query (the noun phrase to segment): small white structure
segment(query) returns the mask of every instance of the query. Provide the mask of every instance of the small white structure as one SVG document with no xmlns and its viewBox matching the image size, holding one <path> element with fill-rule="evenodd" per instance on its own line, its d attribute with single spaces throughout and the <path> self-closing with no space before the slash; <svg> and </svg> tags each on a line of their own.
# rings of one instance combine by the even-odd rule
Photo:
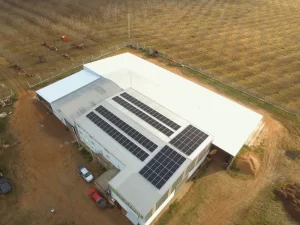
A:
<svg viewBox="0 0 300 225">
<path fill-rule="evenodd" d="M 83 70 L 37 91 L 37 95 L 38 99 L 46 105 L 48 109 L 52 111 L 57 118 L 61 120 L 61 122 L 70 128 L 74 128 L 74 120 L 81 115 L 89 110 L 94 106 L 100 102 L 108 97 L 121 91 L 122 90 L 118 85 L 111 81 L 105 78 L 90 72 Z"/>
<path fill-rule="evenodd" d="M 135 224 L 150 224 L 159 213 L 173 197 L 183 183 L 191 176 L 204 160 L 213 144 L 235 158 L 241 148 L 260 123 L 262 116 L 234 102 L 153 64 L 129 53 L 125 53 L 84 65 L 84 69 L 80 72 L 37 91 L 38 98 L 46 104 L 63 123 L 74 130 L 81 142 L 85 144 L 93 153 L 100 155 L 121 171 L 109 181 L 109 188 L 112 198 L 127 211 L 126 216 Z"/>
</svg>

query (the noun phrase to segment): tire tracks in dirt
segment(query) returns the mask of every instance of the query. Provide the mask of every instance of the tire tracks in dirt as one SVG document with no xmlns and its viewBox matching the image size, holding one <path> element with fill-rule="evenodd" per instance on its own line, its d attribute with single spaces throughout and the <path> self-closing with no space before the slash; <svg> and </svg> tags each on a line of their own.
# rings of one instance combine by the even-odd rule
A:
<svg viewBox="0 0 300 225">
<path fill-rule="evenodd" d="M 258 175 L 254 180 L 250 180 L 242 189 L 236 190 L 235 194 L 229 198 L 225 200 L 219 202 L 217 207 L 211 210 L 207 216 L 200 221 L 206 225 L 214 225 L 219 224 L 221 225 L 229 223 L 230 219 L 238 210 L 242 209 L 245 205 L 253 200 L 262 189 L 268 185 L 279 176 L 275 173 L 279 155 L 276 151 L 277 150 L 277 143 L 285 137 L 286 129 L 278 122 L 273 120 L 267 116 L 265 119 L 268 134 L 266 144 L 262 166 Z"/>
<path fill-rule="evenodd" d="M 10 120 L 11 127 L 20 141 L 17 149 L 20 156 L 13 161 L 16 166 L 16 173 L 15 188 L 22 187 L 21 191 L 17 196 L 17 203 L 7 202 L 5 207 L 1 208 L 1 212 L 4 216 L 1 217 L 0 224 L 11 225 L 22 224 L 26 225 L 55 224 L 62 224 L 66 221 L 73 222 L 76 224 L 86 224 L 95 225 L 100 223 L 104 225 L 116 225 L 120 224 L 129 225 L 129 223 L 119 210 L 115 209 L 99 210 L 92 201 L 88 198 L 87 193 L 90 188 L 95 186 L 93 183 L 88 184 L 78 177 L 76 170 L 77 164 L 84 164 L 91 168 L 93 163 L 89 163 L 80 155 L 75 147 L 71 144 L 72 136 L 54 115 L 47 115 L 47 109 L 34 98 L 34 92 L 21 89 L 19 91 L 19 100 L 15 105 L 15 110 Z M 55 208 L 55 217 L 50 211 L 51 206 Z M 99 171 L 99 166 L 94 168 Z"/>
</svg>

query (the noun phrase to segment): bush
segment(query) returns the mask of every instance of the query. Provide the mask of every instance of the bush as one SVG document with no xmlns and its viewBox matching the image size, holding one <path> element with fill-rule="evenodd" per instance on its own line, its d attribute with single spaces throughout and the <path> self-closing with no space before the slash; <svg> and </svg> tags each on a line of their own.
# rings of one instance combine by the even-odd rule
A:
<svg viewBox="0 0 300 225">
<path fill-rule="evenodd" d="M 4 133 L 6 129 L 7 119 L 8 118 L 0 118 L 0 134 Z"/>
<path fill-rule="evenodd" d="M 279 199 L 282 201 L 284 206 L 286 210 L 296 221 L 300 221 L 300 196 L 298 193 L 300 190 L 300 183 L 289 183 L 291 184 L 286 184 L 286 185 L 280 188 L 274 190 L 273 192 L 277 197 Z"/>
<path fill-rule="evenodd" d="M 84 158 L 85 159 L 89 160 L 87 161 L 92 161 L 93 159 L 92 155 L 89 153 L 91 152 L 89 152 L 85 149 L 83 149 L 79 152 L 81 152 L 81 154 Z"/>
</svg>

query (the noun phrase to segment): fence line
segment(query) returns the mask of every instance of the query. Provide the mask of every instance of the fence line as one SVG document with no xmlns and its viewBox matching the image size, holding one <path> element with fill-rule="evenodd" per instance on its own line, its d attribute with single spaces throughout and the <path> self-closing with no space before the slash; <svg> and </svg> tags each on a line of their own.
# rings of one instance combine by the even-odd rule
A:
<svg viewBox="0 0 300 225">
<path fill-rule="evenodd" d="M 30 81 L 27 81 L 27 84 L 29 88 L 32 88 L 43 83 L 51 80 L 62 75 L 62 74 L 72 70 L 81 66 L 86 63 L 88 63 L 96 60 L 110 54 L 115 52 L 119 50 L 127 47 L 127 42 L 123 42 L 125 43 L 108 48 L 108 50 L 101 51 L 99 56 L 95 55 L 92 55 L 90 58 L 82 59 L 82 63 L 76 64 L 75 65 L 73 61 L 71 68 L 62 68 L 60 72 L 54 75 L 53 75 L 52 71 L 46 78 L 42 79 L 40 76 L 35 78 Z"/>
<path fill-rule="evenodd" d="M 14 91 L 13 93 L 12 89 L 6 89 L 4 92 L 0 93 L 0 101 L 8 99 L 12 97 L 13 95 L 14 97 Z"/>
<path fill-rule="evenodd" d="M 169 56 L 163 52 L 158 51 L 158 55 L 161 57 L 166 59 L 173 63 L 178 65 L 182 67 L 184 67 L 201 74 L 212 79 L 232 88 L 245 94 L 261 101 L 269 104 L 275 107 L 288 113 L 295 114 L 293 115 L 300 116 L 300 110 L 295 110 L 286 108 L 282 106 L 275 104 L 272 100 L 268 100 L 264 97 L 258 96 L 253 93 L 251 93 L 247 90 L 245 88 L 241 88 L 234 86 L 233 82 L 229 83 L 221 80 L 223 79 L 215 77 L 210 73 L 207 73 L 200 68 L 199 69 L 192 67 L 192 63 L 185 63 L 181 60 L 177 60 L 170 56 Z M 137 49 L 141 49 L 147 52 L 152 54 L 154 53 L 154 49 L 149 46 L 148 47 L 143 43 L 139 43 L 133 40 L 127 44 L 132 47 Z"/>
<path fill-rule="evenodd" d="M 253 93 L 249 93 L 251 92 L 245 88 L 241 88 L 234 85 L 233 82 L 228 82 L 222 81 L 222 77 L 218 78 L 211 73 L 206 73 L 203 69 L 199 68 L 194 68 L 191 63 L 185 63 L 181 60 L 174 59 L 174 58 L 168 55 L 163 52 L 158 52 L 159 56 L 166 59 L 171 62 L 178 65 L 189 69 L 193 71 L 201 74 L 234 89 L 245 94 L 261 101 L 269 104 L 279 109 L 292 114 L 299 116 L 300 114 L 300 110 L 296 110 L 290 109 L 280 105 L 278 105 L 271 100 L 267 100 L 267 97 L 263 97 Z M 27 82 L 29 88 L 36 86 L 52 79 L 61 75 L 66 72 L 81 66 L 85 63 L 91 62 L 122 49 L 127 47 L 131 47 L 136 49 L 145 51 L 152 54 L 154 53 L 154 49 L 150 46 L 146 46 L 146 44 L 142 44 L 132 40 L 129 41 L 126 41 L 122 44 L 111 47 L 106 51 L 101 51 L 99 56 L 95 56 L 93 55 L 85 61 L 82 58 L 82 63 L 75 65 L 73 62 L 73 66 L 65 71 L 63 67 L 61 72 L 55 75 L 51 74 L 48 78 L 44 79 L 43 80 L 40 76 L 38 81 L 31 85 L 30 82 Z"/>
</svg>

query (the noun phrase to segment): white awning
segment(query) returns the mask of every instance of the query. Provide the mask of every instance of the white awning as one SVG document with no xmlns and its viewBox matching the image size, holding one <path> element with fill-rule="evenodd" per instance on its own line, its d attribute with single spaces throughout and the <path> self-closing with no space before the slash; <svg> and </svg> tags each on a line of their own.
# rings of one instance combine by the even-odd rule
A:
<svg viewBox="0 0 300 225">
<path fill-rule="evenodd" d="M 38 94 L 48 102 L 50 103 L 55 101 L 80 88 L 100 78 L 101 76 L 83 70 L 81 71 L 76 73 L 45 87 L 37 91 L 37 95 Z"/>
</svg>

